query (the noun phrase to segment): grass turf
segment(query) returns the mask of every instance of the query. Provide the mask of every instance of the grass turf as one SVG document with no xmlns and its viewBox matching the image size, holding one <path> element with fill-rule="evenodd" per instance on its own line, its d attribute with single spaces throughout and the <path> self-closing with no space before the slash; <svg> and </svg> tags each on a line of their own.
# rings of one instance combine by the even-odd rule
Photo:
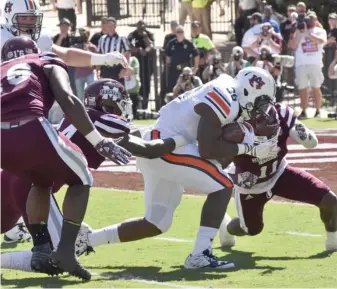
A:
<svg viewBox="0 0 337 289">
<path fill-rule="evenodd" d="M 303 120 L 303 123 L 308 127 L 313 129 L 314 128 L 337 128 L 337 120 L 326 118 L 319 119 L 315 118 L 313 118 L 309 119 Z M 136 120 L 135 119 L 134 124 L 140 125 L 149 126 L 155 123 L 155 120 Z"/>
<path fill-rule="evenodd" d="M 175 242 L 155 239 L 151 239 L 125 244 L 105 245 L 97 248 L 96 253 L 88 256 L 81 257 L 81 262 L 97 275 L 93 277 L 91 282 L 84 283 L 72 277 L 65 275 L 59 278 L 51 278 L 37 274 L 6 270 L 2 270 L 1 285 L 6 288 L 37 287 L 89 287 L 93 288 L 106 287 L 162 287 L 216 287 L 262 287 L 266 288 L 287 287 L 335 287 L 337 283 L 336 265 L 337 261 L 337 253 L 330 255 L 324 252 L 324 230 L 319 218 L 318 210 L 313 207 L 270 203 L 266 206 L 265 215 L 265 229 L 259 236 L 242 238 L 237 241 L 237 245 L 230 251 L 222 251 L 219 247 L 217 237 L 214 245 L 214 253 L 225 260 L 234 260 L 237 269 L 230 271 L 215 272 L 209 271 L 186 271 L 182 267 L 185 258 L 192 249 L 199 222 L 199 214 L 204 197 L 185 196 L 175 215 L 174 223 L 171 229 L 161 237 L 182 239 L 187 242 Z M 143 215 L 143 195 L 139 193 L 129 193 L 109 190 L 93 189 L 85 221 L 95 228 L 109 225 L 127 218 Z M 304 232 L 323 236 L 309 237 L 289 235 L 288 231 Z M 8 248 L 2 251 L 30 249 L 32 244 L 24 243 L 12 249 Z M 232 201 L 228 210 L 231 215 L 235 215 Z M 56 195 L 58 199 L 62 201 L 64 190 Z"/>
</svg>

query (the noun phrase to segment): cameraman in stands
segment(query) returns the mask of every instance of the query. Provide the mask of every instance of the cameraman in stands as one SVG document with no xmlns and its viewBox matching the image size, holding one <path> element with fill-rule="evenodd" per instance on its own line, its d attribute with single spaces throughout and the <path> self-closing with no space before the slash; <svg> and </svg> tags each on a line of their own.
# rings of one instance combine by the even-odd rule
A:
<svg viewBox="0 0 337 289">
<path fill-rule="evenodd" d="M 232 50 L 231 58 L 229 63 L 226 64 L 225 73 L 233 77 L 237 77 L 236 76 L 240 70 L 247 66 L 248 62 L 245 60 L 243 58 L 244 53 L 242 48 L 239 46 L 235 46 Z"/>
<path fill-rule="evenodd" d="M 208 64 L 204 70 L 202 74 L 202 79 L 204 83 L 208 82 L 216 78 L 221 74 L 226 73 L 225 64 L 221 62 L 221 55 L 217 50 L 217 52 L 210 54 L 208 60 Z"/>
<path fill-rule="evenodd" d="M 75 68 L 75 83 L 77 95 L 79 99 L 83 102 L 84 100 L 84 91 L 85 85 L 88 85 L 94 81 L 95 76 L 93 67 L 81 67 L 79 68 Z M 89 40 L 90 35 L 90 31 L 84 28 L 79 28 L 81 29 L 78 29 L 80 36 L 74 38 L 74 42 L 73 47 L 92 52 L 97 53 L 98 51 L 95 45 L 92 44 Z"/>
<path fill-rule="evenodd" d="M 265 46 L 269 46 L 271 49 L 272 54 L 279 54 L 281 51 L 282 44 L 282 40 L 279 34 L 275 32 L 271 24 L 267 22 L 261 25 L 260 35 L 259 36 L 256 40 L 256 41 L 252 43 L 252 48 L 255 49 L 260 49 L 260 47 Z"/>
<path fill-rule="evenodd" d="M 203 84 L 201 80 L 198 76 L 193 76 L 193 73 L 191 68 L 189 67 L 185 67 L 182 72 L 178 79 L 177 83 L 173 89 L 173 97 L 176 97 L 181 94 L 185 92 L 193 89 L 202 85 Z"/>
<path fill-rule="evenodd" d="M 324 52 L 323 47 L 327 40 L 327 35 L 325 30 L 316 26 L 317 17 L 313 13 L 309 13 L 302 19 L 299 14 L 297 21 L 297 28 L 293 38 L 289 43 L 290 47 L 295 50 L 295 67 L 296 81 L 300 94 L 302 111 L 298 118 L 300 119 L 307 118 L 306 110 L 308 106 L 309 92 L 309 87 L 311 87 L 316 108 L 315 118 L 320 116 L 320 111 L 322 94 L 320 88 L 324 80 L 324 77 L 322 71 L 323 63 L 322 61 Z"/>
</svg>

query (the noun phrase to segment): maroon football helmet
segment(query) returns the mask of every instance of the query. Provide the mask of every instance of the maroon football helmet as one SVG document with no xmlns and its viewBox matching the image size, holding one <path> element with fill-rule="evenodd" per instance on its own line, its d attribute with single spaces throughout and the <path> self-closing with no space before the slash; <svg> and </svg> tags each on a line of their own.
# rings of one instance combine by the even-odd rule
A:
<svg viewBox="0 0 337 289">
<path fill-rule="evenodd" d="M 31 39 L 27 37 L 23 36 L 16 36 L 6 41 L 3 46 L 1 52 L 1 57 L 2 61 L 6 61 L 20 57 L 28 54 L 39 53 L 39 50 L 36 43 Z"/>
<path fill-rule="evenodd" d="M 132 102 L 128 94 L 123 85 L 119 82 L 115 80 L 106 78 L 95 81 L 86 87 L 84 94 L 84 102 L 86 106 L 97 110 L 121 116 L 125 118 L 129 121 L 133 120 L 132 107 Z"/>
</svg>

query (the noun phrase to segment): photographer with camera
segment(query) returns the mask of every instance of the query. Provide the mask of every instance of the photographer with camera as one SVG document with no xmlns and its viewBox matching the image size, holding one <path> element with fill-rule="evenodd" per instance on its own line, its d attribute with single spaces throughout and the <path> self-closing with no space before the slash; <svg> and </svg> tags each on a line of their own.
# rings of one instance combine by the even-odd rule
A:
<svg viewBox="0 0 337 289">
<path fill-rule="evenodd" d="M 233 77 L 237 77 L 236 76 L 240 70 L 247 66 L 248 62 L 245 60 L 243 58 L 244 53 L 242 48 L 240 46 L 237 46 L 233 47 L 230 59 L 230 61 L 226 64 L 225 69 L 225 73 Z"/>
<path fill-rule="evenodd" d="M 201 80 L 198 76 L 194 76 L 191 68 L 189 67 L 185 67 L 182 71 L 174 88 L 173 89 L 173 96 L 174 98 L 181 94 L 185 92 L 193 89 L 202 85 L 203 84 Z"/>
<path fill-rule="evenodd" d="M 295 81 L 298 87 L 300 95 L 302 111 L 299 117 L 300 119 L 307 118 L 306 110 L 308 106 L 309 91 L 309 87 L 311 87 L 316 108 L 315 118 L 320 116 L 321 99 L 322 95 L 320 88 L 324 80 L 324 77 L 322 72 L 323 62 L 322 60 L 324 51 L 323 48 L 327 40 L 327 35 L 325 30 L 316 26 L 316 22 L 317 18 L 315 14 L 309 12 L 304 18 L 302 13 L 299 15 L 297 21 L 297 28 L 293 38 L 289 43 L 290 47 L 295 50 L 295 71 L 296 77 Z"/>
<path fill-rule="evenodd" d="M 75 83 L 77 95 L 79 99 L 83 102 L 84 100 L 84 91 L 85 85 L 87 85 L 91 84 L 94 80 L 95 76 L 94 69 L 93 67 L 81 67 L 79 68 L 75 68 Z M 90 35 L 90 31 L 84 28 L 79 28 L 78 30 L 80 35 L 73 38 L 73 47 L 84 50 L 89 51 L 96 53 L 98 52 L 97 47 L 90 42 L 89 39 Z"/>
<path fill-rule="evenodd" d="M 269 22 L 268 22 L 261 24 L 261 28 L 259 37 L 252 44 L 252 48 L 255 49 L 253 48 L 260 50 L 260 47 L 265 46 L 267 46 L 271 48 L 271 53 L 274 54 L 279 54 L 281 51 L 282 44 L 282 40 L 279 34 L 275 32 L 272 26 Z"/>
<path fill-rule="evenodd" d="M 217 51 L 216 52 L 209 55 L 206 67 L 202 73 L 202 81 L 205 83 L 210 81 L 216 78 L 221 74 L 226 73 L 226 69 L 225 64 L 221 62 L 221 55 L 222 54 Z"/>
</svg>

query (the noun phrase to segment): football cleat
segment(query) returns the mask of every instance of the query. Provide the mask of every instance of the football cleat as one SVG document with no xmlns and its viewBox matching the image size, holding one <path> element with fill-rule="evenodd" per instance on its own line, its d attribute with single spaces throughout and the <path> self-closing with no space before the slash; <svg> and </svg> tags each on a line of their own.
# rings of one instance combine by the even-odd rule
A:
<svg viewBox="0 0 337 289">
<path fill-rule="evenodd" d="M 94 251 L 94 249 L 89 244 L 89 240 L 88 236 L 92 231 L 91 227 L 87 224 L 83 222 L 82 221 L 81 227 L 78 234 L 75 245 L 75 252 L 78 257 L 85 253 L 87 255 Z"/>
<path fill-rule="evenodd" d="M 185 269 L 196 269 L 207 268 L 221 270 L 226 269 L 230 269 L 235 267 L 234 263 L 228 261 L 224 261 L 218 260 L 218 258 L 212 254 L 211 248 L 207 249 L 201 253 L 194 255 L 191 254 L 186 258 L 184 266 Z"/>
<path fill-rule="evenodd" d="M 231 247 L 235 245 L 236 239 L 235 241 L 235 236 L 228 233 L 227 226 L 230 222 L 232 220 L 228 213 L 226 213 L 224 218 L 220 226 L 219 231 L 219 235 L 220 243 L 222 247 Z"/>
<path fill-rule="evenodd" d="M 31 242 L 32 238 L 27 229 L 24 222 L 19 222 L 15 224 L 15 225 L 12 229 L 8 231 L 4 234 L 4 238 L 3 242 L 6 243 L 12 243 L 24 241 Z"/>
<path fill-rule="evenodd" d="M 49 242 L 45 244 L 37 246 L 34 246 L 32 250 L 33 253 L 31 259 L 31 267 L 32 271 L 41 273 L 45 273 L 52 276 L 57 275 L 63 273 L 63 270 L 54 265 L 50 263 L 50 255 L 52 252 Z"/>
</svg>

